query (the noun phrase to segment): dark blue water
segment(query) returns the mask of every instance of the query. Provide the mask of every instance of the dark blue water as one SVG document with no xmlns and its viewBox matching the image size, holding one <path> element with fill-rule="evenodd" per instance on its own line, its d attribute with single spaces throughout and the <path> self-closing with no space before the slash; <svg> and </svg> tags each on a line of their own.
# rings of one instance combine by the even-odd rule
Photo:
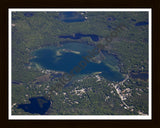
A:
<svg viewBox="0 0 160 128">
<path fill-rule="evenodd" d="M 71 35 L 67 36 L 69 35 L 65 36 L 59 36 L 59 38 L 65 38 L 76 39 L 74 40 L 82 38 L 83 37 L 89 37 L 94 41 L 99 41 L 99 37 L 97 35 L 93 34 L 88 34 L 84 35 L 86 34 L 76 33 L 75 35 Z"/>
<path fill-rule="evenodd" d="M 33 97 L 35 98 L 31 98 L 29 99 L 31 103 L 29 104 L 22 104 L 18 105 L 18 108 L 20 108 L 24 110 L 26 112 L 32 113 L 33 114 L 37 114 L 44 115 L 46 113 L 50 106 L 50 100 L 48 100 L 43 97 Z"/>
<path fill-rule="evenodd" d="M 135 25 L 135 26 L 139 26 L 148 25 L 148 22 L 142 21 L 141 22 L 137 22 Z"/>
<path fill-rule="evenodd" d="M 84 16 L 79 13 L 81 12 L 60 12 L 58 18 L 60 20 L 64 22 L 70 23 L 75 22 L 84 22 L 86 20 Z"/>
<path fill-rule="evenodd" d="M 25 11 L 24 16 L 28 17 L 32 17 L 33 15 L 33 13 L 31 12 L 26 12 Z"/>
<path fill-rule="evenodd" d="M 136 20 L 137 19 L 132 19 L 130 20 L 135 22 Z"/>
<path fill-rule="evenodd" d="M 73 50 L 80 51 L 80 54 L 68 53 L 64 53 L 60 56 L 56 56 L 56 51 L 60 49 L 57 48 L 53 49 L 49 48 L 41 49 L 35 52 L 35 55 L 38 57 L 31 60 L 33 62 L 35 62 L 42 66 L 43 68 L 48 69 L 54 70 L 67 72 L 68 73 L 74 68 L 79 65 L 79 62 L 85 59 L 82 58 L 82 57 L 87 55 L 87 50 L 91 50 L 93 47 L 87 45 L 75 43 L 70 43 L 72 44 L 65 44 L 61 49 L 65 48 L 65 49 L 69 48 Z M 87 74 L 95 72 L 102 72 L 102 74 L 100 74 L 109 80 L 114 81 L 119 81 L 123 79 L 123 77 L 121 73 L 114 71 L 109 67 L 104 64 L 103 62 L 98 64 L 98 63 L 89 62 L 83 70 L 82 69 L 80 73 L 77 74 Z M 112 56 L 113 60 L 114 59 L 113 56 Z M 117 65 L 116 63 L 115 65 Z"/>
<path fill-rule="evenodd" d="M 107 21 L 115 21 L 116 19 L 116 18 L 112 16 L 108 16 L 110 17 L 107 17 Z"/>
<path fill-rule="evenodd" d="M 112 27 L 110 25 L 106 26 L 110 29 L 112 29 Z"/>
<path fill-rule="evenodd" d="M 19 82 L 13 81 L 12 80 L 12 84 L 21 84 Z"/>
<path fill-rule="evenodd" d="M 131 73 L 131 77 L 137 79 L 138 78 L 144 80 L 148 80 L 148 72 L 141 72 L 137 73 Z"/>
</svg>

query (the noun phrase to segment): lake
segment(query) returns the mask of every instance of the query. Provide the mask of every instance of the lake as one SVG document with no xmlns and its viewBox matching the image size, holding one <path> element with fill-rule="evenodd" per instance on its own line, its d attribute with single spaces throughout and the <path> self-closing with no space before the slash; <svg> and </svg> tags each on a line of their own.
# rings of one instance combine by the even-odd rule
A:
<svg viewBox="0 0 160 128">
<path fill-rule="evenodd" d="M 30 61 L 38 64 L 42 67 L 46 69 L 59 71 L 63 71 L 68 73 L 76 66 L 78 66 L 79 62 L 83 60 L 83 58 L 81 57 L 88 55 L 88 51 L 93 49 L 95 47 L 90 45 L 74 42 L 76 43 L 71 42 L 73 43 L 64 43 L 62 47 L 48 47 L 37 50 L 33 53 L 36 57 Z M 107 53 L 104 55 L 108 57 L 103 61 L 101 63 L 89 62 L 85 68 L 78 74 L 88 74 L 96 72 L 103 72 L 99 75 L 101 75 L 107 79 L 113 81 L 120 81 L 123 79 L 123 75 L 118 71 L 113 70 L 113 67 L 115 67 L 118 65 L 118 61 L 114 56 Z"/>
<path fill-rule="evenodd" d="M 37 114 L 44 115 L 46 113 L 50 106 L 50 100 L 48 100 L 43 97 L 32 97 L 34 98 L 30 98 L 29 101 L 32 103 L 28 104 L 19 104 L 18 106 L 19 110 L 20 108 L 24 110 L 26 112 L 32 113 L 33 114 Z"/>
</svg>

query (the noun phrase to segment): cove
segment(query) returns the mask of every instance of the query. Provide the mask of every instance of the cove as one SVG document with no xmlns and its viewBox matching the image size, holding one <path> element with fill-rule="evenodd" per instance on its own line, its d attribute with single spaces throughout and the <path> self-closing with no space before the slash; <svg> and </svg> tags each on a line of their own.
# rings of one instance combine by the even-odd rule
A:
<svg viewBox="0 0 160 128">
<path fill-rule="evenodd" d="M 93 49 L 95 47 L 86 44 L 78 43 L 64 43 L 62 47 L 48 47 L 40 49 L 35 51 L 34 54 L 37 57 L 33 59 L 30 61 L 38 64 L 44 68 L 46 69 L 59 71 L 63 71 L 69 73 L 72 69 L 78 65 L 81 60 L 83 60 L 82 56 L 86 56 L 88 53 L 88 51 Z M 78 74 L 88 74 L 96 72 L 103 72 L 99 75 L 101 75 L 107 79 L 108 80 L 115 81 L 119 81 L 123 80 L 123 76 L 120 72 L 112 70 L 114 68 L 110 68 L 118 65 L 118 62 L 114 56 L 106 53 L 108 55 L 104 55 L 107 56 L 107 57 L 103 63 L 103 61 L 100 63 L 91 62 L 87 63 L 87 66 Z M 111 66 L 107 66 L 110 65 L 112 65 Z"/>
<path fill-rule="evenodd" d="M 18 107 L 19 109 L 23 109 L 26 113 L 27 112 L 34 114 L 38 114 L 43 115 L 46 113 L 50 106 L 50 100 L 48 100 L 43 97 L 33 97 L 35 98 L 31 98 L 28 100 L 32 103 L 28 104 L 19 104 Z"/>
</svg>

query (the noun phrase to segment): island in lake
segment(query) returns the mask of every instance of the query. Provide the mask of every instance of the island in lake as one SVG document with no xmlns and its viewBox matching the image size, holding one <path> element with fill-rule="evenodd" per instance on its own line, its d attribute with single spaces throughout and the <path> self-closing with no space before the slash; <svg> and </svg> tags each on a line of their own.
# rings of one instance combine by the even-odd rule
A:
<svg viewBox="0 0 160 128">
<path fill-rule="evenodd" d="M 69 49 L 61 49 L 57 51 L 56 50 L 56 55 L 59 56 L 60 56 L 64 53 L 62 52 L 69 53 L 80 54 L 80 52 L 71 50 Z"/>
</svg>

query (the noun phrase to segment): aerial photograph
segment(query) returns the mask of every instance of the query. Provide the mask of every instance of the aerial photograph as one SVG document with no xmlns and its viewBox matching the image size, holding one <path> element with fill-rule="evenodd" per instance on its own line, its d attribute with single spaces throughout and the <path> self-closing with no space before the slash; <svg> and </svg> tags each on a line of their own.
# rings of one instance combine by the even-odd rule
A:
<svg viewBox="0 0 160 128">
<path fill-rule="evenodd" d="M 134 115 L 145 116 L 149 115 L 149 11 L 143 11 L 82 11 L 67 11 L 63 10 L 59 11 L 46 11 L 48 10 L 36 11 L 12 11 L 11 14 L 11 95 L 11 115 L 94 115 Z"/>
</svg>

